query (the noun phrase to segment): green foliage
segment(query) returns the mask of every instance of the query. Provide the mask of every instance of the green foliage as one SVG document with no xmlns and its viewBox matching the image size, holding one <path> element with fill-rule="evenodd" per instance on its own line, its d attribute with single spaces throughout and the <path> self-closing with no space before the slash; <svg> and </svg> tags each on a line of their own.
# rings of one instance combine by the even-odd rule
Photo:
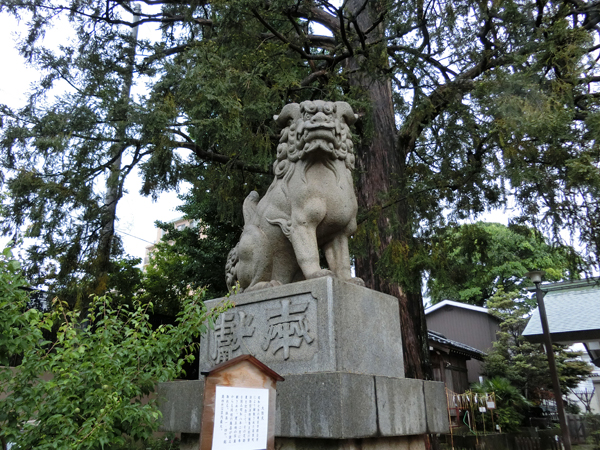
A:
<svg viewBox="0 0 600 450">
<path fill-rule="evenodd" d="M 482 306 L 501 287 L 504 292 L 516 292 L 523 288 L 526 279 L 525 274 L 534 268 L 546 271 L 546 278 L 550 281 L 556 281 L 567 278 L 578 278 L 583 262 L 581 258 L 572 247 L 560 245 L 550 245 L 539 231 L 525 226 L 478 222 L 444 229 L 434 236 L 430 251 L 425 262 L 429 272 L 427 291 L 434 304 L 445 299 Z"/>
<path fill-rule="evenodd" d="M 18 4 L 3 2 L 2 9 L 27 22 L 18 48 L 43 75 L 26 106 L 17 111 L 4 104 L 0 162 L 6 171 L 4 188 L 10 194 L 3 203 L 2 232 L 37 238 L 24 261 L 28 277 L 36 285 L 45 282 L 75 298 L 88 295 L 72 292 L 79 281 L 96 283 L 98 233 L 102 222 L 102 184 L 117 153 L 124 158 L 117 185 L 140 168 L 144 194 L 156 196 L 186 180 L 195 187 L 190 202 L 207 191 L 216 198 L 218 217 L 237 226 L 241 201 L 253 189 L 263 190 L 270 181 L 269 167 L 276 151 L 277 133 L 272 118 L 286 102 L 315 98 L 349 101 L 362 116 L 357 126 L 358 171 L 370 170 L 368 154 L 389 164 L 391 184 L 373 193 L 368 183 L 361 187 L 361 235 L 370 238 L 355 240 L 357 255 L 373 255 L 373 248 L 392 246 L 370 270 L 419 291 L 423 238 L 457 220 L 477 216 L 489 208 L 505 205 L 508 197 L 516 200 L 516 222 L 550 230 L 558 242 L 563 226 L 580 235 L 589 255 L 597 254 L 600 180 L 596 141 L 600 122 L 595 91 L 597 60 L 584 6 L 573 12 L 567 2 L 536 4 L 512 1 L 489 5 L 468 0 L 444 1 L 424 10 L 420 1 L 368 4 L 369 14 L 383 22 L 358 32 L 353 18 L 363 6 L 346 4 L 340 9 L 328 4 L 253 1 L 159 2 L 155 12 L 141 11 L 142 27 L 160 23 L 162 35 L 137 41 L 137 59 L 132 58 L 130 7 L 119 2 L 106 7 L 105 2 L 90 0 L 76 3 L 27 0 Z M 62 18 L 61 26 L 73 26 L 75 39 L 59 48 L 48 48 L 41 38 L 46 30 Z M 388 101 L 394 106 L 387 128 L 379 127 L 376 104 Z M 478 304 L 491 294 L 472 288 L 452 295 Z M 148 85 L 148 91 L 127 101 L 124 97 L 129 76 L 138 85 Z M 391 82 L 388 98 L 377 98 L 376 81 Z M 316 36 L 312 27 L 317 23 L 329 29 L 331 36 Z M 52 90 L 62 79 L 69 85 L 56 99 Z M 380 137 L 397 134 L 395 142 L 377 147 Z M 117 238 L 110 253 L 116 258 L 121 252 Z M 540 239 L 525 235 L 520 243 Z"/>
<path fill-rule="evenodd" d="M 126 177 L 139 173 L 143 180 L 142 194 L 156 196 L 185 182 L 193 184 L 190 207 L 207 193 L 216 199 L 216 217 L 225 226 L 239 227 L 242 199 L 254 188 L 262 195 L 270 179 L 278 138 L 272 117 L 286 102 L 316 99 L 347 100 L 361 117 L 355 126 L 360 227 L 353 242 L 358 275 L 374 288 L 411 298 L 401 304 L 412 305 L 404 342 L 417 354 L 425 349 L 421 303 L 421 281 L 432 237 L 440 230 L 498 207 L 511 206 L 514 224 L 533 227 L 560 244 L 564 228 L 585 247 L 585 264 L 598 265 L 600 250 L 600 158 L 597 141 L 600 129 L 599 52 L 594 43 L 596 4 L 590 0 L 553 2 L 442 0 L 426 5 L 420 0 L 393 2 L 348 1 L 337 7 L 330 2 L 249 0 L 189 2 L 163 0 L 142 3 L 139 27 L 159 28 L 161 34 L 141 33 L 134 59 L 130 2 L 47 0 L 0 1 L 0 9 L 24 20 L 19 50 L 42 75 L 26 105 L 19 109 L 1 105 L 0 156 L 5 196 L 0 223 L 3 233 L 36 238 L 23 261 L 27 276 L 35 286 L 45 283 L 72 305 L 85 300 L 90 289 L 97 293 L 109 290 L 99 245 L 106 209 L 103 204 L 104 183 L 118 154 L 124 159 L 115 184 L 121 188 Z M 454 256 L 469 264 L 477 254 L 500 257 L 494 281 L 463 265 L 456 275 L 440 260 L 433 265 L 449 283 L 472 275 L 482 282 L 456 291 L 439 285 L 439 291 L 481 305 L 500 283 L 509 291 L 511 265 L 499 255 L 468 248 Z M 178 255 L 187 263 L 222 251 L 216 247 L 203 249 L 183 236 L 158 264 L 164 268 L 147 287 L 154 300 L 162 287 L 181 293 L 199 266 L 174 279 Z M 520 232 L 514 254 L 538 261 L 571 258 L 570 254 L 543 248 L 539 236 Z M 73 27 L 73 39 L 59 48 L 49 48 L 43 33 L 56 24 Z M 126 87 L 130 78 L 148 91 L 126 101 Z M 122 253 L 117 238 L 110 251 L 113 261 Z M 219 292 L 211 273 L 206 283 Z M 407 361 L 419 361 L 404 348 Z"/>
<path fill-rule="evenodd" d="M 495 393 L 496 408 L 493 412 L 494 416 L 494 424 L 499 424 L 503 432 L 515 432 L 519 431 L 526 410 L 530 403 L 521 393 L 519 389 L 512 384 L 508 379 L 500 377 L 495 377 L 484 380 L 484 383 L 476 383 L 472 385 L 472 391 L 479 394 Z M 486 414 L 483 419 L 486 421 L 485 429 L 492 430 L 492 418 Z"/>
<path fill-rule="evenodd" d="M 505 293 L 501 288 L 488 302 L 488 308 L 502 320 L 497 338 L 493 345 L 493 349 L 484 360 L 484 372 L 487 377 L 505 377 L 509 382 L 518 387 L 526 398 L 533 401 L 539 401 L 541 390 L 550 391 L 552 387 L 546 354 L 540 344 L 532 344 L 523 337 L 522 333 L 536 304 L 533 299 L 523 299 L 516 293 Z M 581 353 L 568 350 L 565 346 L 554 344 L 554 350 L 556 363 L 562 392 L 572 389 L 591 374 L 592 368 L 588 363 L 576 359 Z"/>
<path fill-rule="evenodd" d="M 225 282 L 224 269 L 229 250 L 235 246 L 242 228 L 241 217 L 229 220 L 219 214 L 220 201 L 218 197 L 193 188 L 190 193 L 185 196 L 186 204 L 180 208 L 187 216 L 198 220 L 196 227 L 189 227 L 182 230 L 175 230 L 172 224 L 160 223 L 159 226 L 166 231 L 162 241 L 153 252 L 143 280 L 143 292 L 141 296 L 144 301 L 150 301 L 155 305 L 154 312 L 169 315 L 175 315 L 179 309 L 179 303 L 189 292 L 199 288 L 205 288 L 209 298 L 216 298 L 226 295 L 227 289 Z"/>
<path fill-rule="evenodd" d="M 68 309 L 65 303 L 54 299 L 52 312 L 44 314 L 34 309 L 26 310 L 27 298 L 18 290 L 24 281 L 9 253 L 5 252 L 1 267 L 0 280 L 14 290 L 1 297 L 2 331 L 0 339 L 3 360 L 17 353 L 23 355 L 22 363 L 13 370 L 5 366 L 0 368 L 1 393 L 8 395 L 0 404 L 0 437 L 17 444 L 18 448 L 55 449 L 97 449 L 125 442 L 126 435 L 135 440 L 146 439 L 157 429 L 159 416 L 155 398 L 149 397 L 158 382 L 170 380 L 179 376 L 186 361 L 192 361 L 197 350 L 194 338 L 207 330 L 218 314 L 230 305 L 225 304 L 213 311 L 207 311 L 202 302 L 203 291 L 184 302 L 175 326 L 163 326 L 153 329 L 149 322 L 148 307 L 136 301 L 129 305 L 114 306 L 112 299 L 106 296 L 93 299 L 86 314 Z M 56 341 L 44 340 L 44 331 L 56 330 Z"/>
<path fill-rule="evenodd" d="M 126 438 L 124 443 L 105 447 L 105 450 L 180 450 L 180 442 L 178 438 L 174 436 L 174 433 L 168 433 L 163 437 L 153 437 L 140 441 L 136 441 L 130 438 Z"/>
<path fill-rule="evenodd" d="M 589 435 L 588 442 L 593 445 L 593 450 L 600 450 L 600 414 L 593 414 L 589 413 L 585 414 L 584 418 Z"/>
<path fill-rule="evenodd" d="M 35 311 L 22 314 L 22 309 L 29 299 L 28 295 L 24 288 L 28 287 L 28 283 L 23 276 L 19 262 L 13 259 L 11 249 L 7 247 L 3 251 L 0 257 L 0 366 L 8 366 L 11 358 L 15 354 L 22 354 L 28 348 L 30 336 L 21 331 L 28 323 L 30 315 L 36 315 Z"/>
</svg>

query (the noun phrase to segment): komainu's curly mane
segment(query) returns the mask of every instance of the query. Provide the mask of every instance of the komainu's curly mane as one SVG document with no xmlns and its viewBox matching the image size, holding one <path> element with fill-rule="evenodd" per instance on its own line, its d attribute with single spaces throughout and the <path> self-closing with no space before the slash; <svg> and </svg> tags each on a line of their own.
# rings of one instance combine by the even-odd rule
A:
<svg viewBox="0 0 600 450">
<path fill-rule="evenodd" d="M 291 177 L 290 172 L 294 172 L 297 162 L 302 161 L 306 162 L 305 171 L 312 165 L 313 161 L 307 160 L 307 156 L 322 148 L 326 148 L 326 153 L 331 160 L 340 160 L 345 162 L 346 167 L 350 170 L 354 170 L 355 157 L 353 151 L 353 145 L 351 132 L 348 123 L 352 123 L 356 120 L 350 106 L 344 102 L 318 102 L 306 101 L 300 104 L 290 104 L 285 106 L 280 115 L 274 117 L 278 125 L 283 127 L 277 149 L 277 157 L 273 165 L 273 170 L 276 178 L 285 180 Z M 311 120 L 317 113 L 322 113 L 328 120 L 334 132 L 335 139 L 330 141 L 323 139 L 310 139 Z M 333 164 L 327 165 L 339 177 Z"/>
</svg>

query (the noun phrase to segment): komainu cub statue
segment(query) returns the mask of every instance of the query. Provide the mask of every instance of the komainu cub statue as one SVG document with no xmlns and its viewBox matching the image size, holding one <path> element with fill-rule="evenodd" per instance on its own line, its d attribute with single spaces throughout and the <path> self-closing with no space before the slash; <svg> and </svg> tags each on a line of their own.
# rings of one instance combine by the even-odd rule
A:
<svg viewBox="0 0 600 450">
<path fill-rule="evenodd" d="M 226 269 L 227 286 L 231 289 L 239 283 L 240 291 L 255 290 L 312 278 L 331 276 L 364 286 L 362 279 L 352 277 L 347 238 L 356 231 L 357 202 L 351 173 L 355 161 L 350 127 L 357 119 L 348 103 L 316 100 L 286 105 L 274 121 L 282 128 L 274 169 L 275 177 L 262 200 L 256 190 L 250 193 L 243 203 L 244 227 L 239 243 L 229 254 Z M 323 249 L 329 270 L 320 268 L 319 248 Z"/>
</svg>

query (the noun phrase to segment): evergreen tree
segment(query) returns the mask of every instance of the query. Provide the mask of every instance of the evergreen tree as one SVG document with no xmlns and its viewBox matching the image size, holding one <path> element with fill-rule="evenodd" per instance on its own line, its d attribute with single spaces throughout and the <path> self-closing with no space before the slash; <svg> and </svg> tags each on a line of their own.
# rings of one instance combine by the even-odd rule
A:
<svg viewBox="0 0 600 450">
<path fill-rule="evenodd" d="M 496 223 L 477 222 L 443 229 L 433 237 L 425 255 L 423 264 L 428 271 L 427 292 L 434 304 L 445 299 L 482 306 L 496 293 L 500 286 L 504 292 L 517 292 L 530 283 L 525 275 L 532 268 L 544 270 L 548 281 L 556 281 L 569 278 L 578 278 L 581 270 L 585 265 L 583 260 L 572 247 L 564 245 L 550 245 L 539 231 L 528 227 L 512 224 L 508 226 Z"/>
<path fill-rule="evenodd" d="M 205 289 L 207 298 L 215 298 L 227 295 L 227 288 L 224 275 L 224 270 L 229 250 L 235 246 L 239 237 L 241 222 L 233 223 L 219 220 L 217 200 L 212 196 L 197 190 L 182 197 L 187 201 L 180 209 L 188 216 L 202 219 L 196 226 L 177 230 L 171 223 L 159 223 L 160 228 L 165 230 L 162 240 L 153 251 L 143 279 L 141 296 L 144 301 L 151 301 L 154 305 L 154 313 L 158 313 L 173 316 L 178 312 L 181 299 L 186 297 L 188 293 L 201 288 Z"/>
<path fill-rule="evenodd" d="M 411 261 L 419 255 L 420 241 L 450 222 L 475 216 L 512 198 L 518 210 L 515 222 L 550 230 L 558 240 L 561 228 L 578 234 L 596 264 L 600 253 L 599 156 L 596 137 L 600 128 L 596 34 L 600 7 L 590 0 L 477 2 L 470 0 L 410 1 L 348 0 L 338 7 L 326 1 L 188 1 L 1 0 L 0 7 L 27 23 L 20 50 L 45 76 L 21 111 L 2 106 L 3 126 L 0 143 L 8 197 L 2 222 L 5 233 L 23 233 L 39 239 L 26 260 L 29 275 L 36 281 L 50 280 L 56 287 L 81 286 L 86 279 L 94 291 L 108 286 L 98 282 L 104 271 L 99 247 L 105 228 L 104 182 L 120 155 L 119 182 L 138 168 L 144 180 L 142 193 L 155 196 L 185 180 L 217 200 L 219 218 L 234 224 L 247 193 L 268 183 L 277 137 L 272 118 L 286 102 L 317 98 L 349 101 L 362 118 L 356 126 L 357 184 L 361 224 L 354 241 L 357 274 L 372 288 L 394 295 L 399 299 L 407 377 L 424 377 L 428 374 L 426 336 L 421 294 L 421 267 Z M 60 48 L 46 48 L 42 36 L 58 17 L 69 20 L 74 30 L 73 40 Z M 135 25 L 160 27 L 161 39 L 137 41 L 137 58 L 131 59 L 132 29 Z M 125 103 L 123 94 L 131 67 L 135 84 L 149 84 L 149 93 Z M 70 86 L 56 100 L 48 93 L 60 79 Z M 111 258 L 119 254 L 118 242 L 111 238 Z M 138 21 L 133 21 L 133 5 L 142 5 Z M 326 28 L 328 33 L 317 31 L 316 24 Z"/>
</svg>

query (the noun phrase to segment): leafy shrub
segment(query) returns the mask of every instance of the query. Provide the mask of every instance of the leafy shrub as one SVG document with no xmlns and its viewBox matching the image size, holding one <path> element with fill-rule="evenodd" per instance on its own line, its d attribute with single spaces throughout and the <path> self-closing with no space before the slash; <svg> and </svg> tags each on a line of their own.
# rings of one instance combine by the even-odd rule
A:
<svg viewBox="0 0 600 450">
<path fill-rule="evenodd" d="M 8 395 L 0 404 L 0 438 L 16 444 L 18 449 L 93 450 L 126 443 L 128 438 L 134 441 L 148 440 L 158 427 L 160 417 L 155 398 L 149 397 L 158 382 L 167 381 L 180 376 L 184 363 L 194 359 L 197 348 L 193 338 L 206 331 L 217 315 L 230 305 L 225 305 L 208 312 L 203 302 L 203 290 L 186 300 L 174 326 L 168 325 L 152 329 L 147 311 L 150 306 L 135 301 L 130 305 L 114 306 L 110 296 L 93 298 L 86 314 L 69 310 L 66 304 L 56 299 L 52 301 L 52 310 L 48 313 L 26 308 L 28 297 L 23 289 L 26 283 L 20 272 L 19 264 L 13 260 L 9 250 L 5 250 L 0 259 L 0 362 L 0 394 Z M 23 354 L 22 362 L 14 371 L 4 365 L 14 354 Z M 43 330 L 56 330 L 56 341 L 45 340 Z"/>
<path fill-rule="evenodd" d="M 589 413 L 584 415 L 585 419 L 586 427 L 589 435 L 587 439 L 588 443 L 592 444 L 594 450 L 600 450 L 600 414 L 595 414 Z"/>
<path fill-rule="evenodd" d="M 524 412 L 530 403 L 521 393 L 519 389 L 512 385 L 509 380 L 499 377 L 495 377 L 491 379 L 487 379 L 482 383 L 476 383 L 472 385 L 472 391 L 481 394 L 495 393 L 496 409 L 493 411 L 494 415 L 494 424 L 499 424 L 503 432 L 515 432 L 519 430 L 524 416 Z M 491 430 L 492 426 L 491 415 L 485 414 L 484 417 L 486 429 Z M 482 420 L 480 415 L 477 420 Z"/>
</svg>

